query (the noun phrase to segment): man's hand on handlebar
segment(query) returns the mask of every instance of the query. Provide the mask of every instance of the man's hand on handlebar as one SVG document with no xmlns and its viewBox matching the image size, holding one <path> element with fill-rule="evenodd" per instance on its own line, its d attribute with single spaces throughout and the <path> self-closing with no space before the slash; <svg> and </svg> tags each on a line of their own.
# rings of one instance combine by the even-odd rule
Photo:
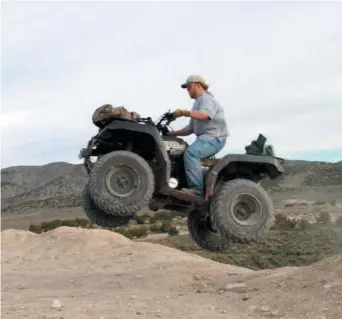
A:
<svg viewBox="0 0 342 319">
<path fill-rule="evenodd" d="M 172 113 L 174 118 L 183 117 L 189 117 L 190 115 L 190 111 L 182 109 L 177 109 Z"/>
<path fill-rule="evenodd" d="M 175 136 L 176 135 L 175 132 L 177 131 L 169 131 L 164 135 Z"/>
</svg>

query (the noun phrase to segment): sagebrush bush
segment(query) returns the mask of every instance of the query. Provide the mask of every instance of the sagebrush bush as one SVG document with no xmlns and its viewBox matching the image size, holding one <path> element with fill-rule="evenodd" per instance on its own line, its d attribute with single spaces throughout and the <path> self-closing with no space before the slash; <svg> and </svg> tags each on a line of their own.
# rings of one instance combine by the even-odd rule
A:
<svg viewBox="0 0 342 319">
<path fill-rule="evenodd" d="M 151 224 L 155 223 L 157 221 L 172 221 L 173 217 L 172 213 L 167 211 L 161 211 L 156 213 L 149 219 Z"/>
<path fill-rule="evenodd" d="M 271 228 L 271 230 L 293 230 L 296 226 L 296 221 L 292 220 L 285 216 L 281 214 L 276 214 L 274 223 Z"/>
<path fill-rule="evenodd" d="M 76 227 L 88 228 L 92 226 L 93 224 L 90 220 L 82 218 L 77 218 L 75 219 L 76 223 L 77 226 Z"/>
<path fill-rule="evenodd" d="M 149 229 L 150 229 L 151 232 L 161 232 L 161 226 L 162 225 L 158 224 L 155 223 L 151 225 Z"/>
<path fill-rule="evenodd" d="M 132 238 L 137 238 L 146 237 L 147 235 L 147 228 L 145 227 L 136 227 L 129 229 L 130 234 L 134 237 Z"/>
<path fill-rule="evenodd" d="M 145 222 L 151 217 L 147 214 L 143 214 L 145 215 L 137 215 L 135 219 L 136 219 L 138 225 L 139 224 L 145 224 Z"/>
<path fill-rule="evenodd" d="M 130 233 L 126 227 L 119 227 L 115 229 L 113 229 L 113 231 L 122 235 L 130 239 L 133 239 L 133 235 Z"/>
<path fill-rule="evenodd" d="M 41 225 L 33 224 L 32 223 L 29 227 L 29 231 L 33 232 L 34 233 L 39 234 L 43 232 Z"/>
<path fill-rule="evenodd" d="M 151 224 L 155 224 L 157 222 L 157 218 L 154 214 L 153 216 L 149 218 L 150 225 Z"/>
<path fill-rule="evenodd" d="M 35 233 L 39 228 L 41 233 L 42 232 L 46 232 L 57 228 L 62 226 L 75 227 L 90 228 L 94 225 L 93 224 L 90 220 L 81 218 L 74 218 L 76 219 L 66 220 L 62 220 L 58 219 L 47 222 L 43 222 L 39 225 L 34 225 L 34 224 L 29 226 L 29 230 L 33 229 Z"/>
<path fill-rule="evenodd" d="M 331 217 L 329 212 L 321 212 L 316 219 L 316 223 L 323 224 L 330 224 L 332 222 Z"/>
<path fill-rule="evenodd" d="M 130 239 L 145 237 L 147 236 L 147 228 L 145 227 L 127 227 L 129 228 L 123 227 L 119 227 L 114 230 L 114 232 L 116 232 Z"/>
<path fill-rule="evenodd" d="M 296 222 L 296 229 L 301 230 L 305 230 L 311 228 L 311 225 L 308 220 L 302 219 L 301 219 Z"/>
<path fill-rule="evenodd" d="M 171 221 L 167 220 L 169 221 L 164 221 L 161 226 L 161 228 L 160 228 L 162 232 L 167 233 L 169 230 L 171 226 Z"/>
<path fill-rule="evenodd" d="M 41 223 L 41 227 L 43 231 L 47 231 L 55 229 L 59 227 L 64 226 L 62 222 L 62 220 L 56 219 L 58 220 L 54 220 L 47 222 L 43 222 Z"/>
<path fill-rule="evenodd" d="M 340 216 L 335 220 L 335 224 L 342 227 L 342 216 Z"/>
<path fill-rule="evenodd" d="M 314 205 L 323 205 L 327 203 L 323 201 L 322 201 L 317 201 L 312 204 Z"/>
<path fill-rule="evenodd" d="M 179 234 L 179 230 L 174 226 L 170 226 L 168 230 L 168 234 L 171 236 L 174 236 Z"/>
</svg>

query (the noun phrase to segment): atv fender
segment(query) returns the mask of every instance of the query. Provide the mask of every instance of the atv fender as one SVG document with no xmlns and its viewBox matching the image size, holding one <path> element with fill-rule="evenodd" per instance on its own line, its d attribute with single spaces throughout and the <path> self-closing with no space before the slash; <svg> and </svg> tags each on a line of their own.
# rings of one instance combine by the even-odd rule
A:
<svg viewBox="0 0 342 319">
<path fill-rule="evenodd" d="M 107 133 L 110 137 L 115 134 L 121 135 L 123 131 L 127 131 L 131 133 L 133 139 L 137 139 L 139 141 L 141 136 L 150 137 L 153 141 L 156 152 L 157 162 L 158 164 L 153 168 L 155 176 L 156 182 L 156 189 L 166 188 L 168 185 L 168 181 L 170 178 L 171 167 L 170 160 L 165 148 L 163 141 L 159 132 L 155 126 L 147 124 L 140 124 L 136 122 L 125 120 L 114 120 L 106 126 L 98 133 L 97 138 L 100 139 L 107 139 Z"/>
<path fill-rule="evenodd" d="M 284 167 L 277 158 L 269 156 L 257 155 L 241 154 L 229 154 L 224 157 L 217 162 L 210 170 L 207 175 L 205 185 L 206 183 L 206 199 L 213 195 L 214 189 L 219 175 L 223 174 L 227 174 L 238 175 L 235 177 L 241 177 L 241 175 L 248 178 L 249 173 L 251 173 L 255 176 L 260 176 L 259 180 L 263 174 L 268 175 L 271 179 L 275 179 L 284 173 Z"/>
</svg>

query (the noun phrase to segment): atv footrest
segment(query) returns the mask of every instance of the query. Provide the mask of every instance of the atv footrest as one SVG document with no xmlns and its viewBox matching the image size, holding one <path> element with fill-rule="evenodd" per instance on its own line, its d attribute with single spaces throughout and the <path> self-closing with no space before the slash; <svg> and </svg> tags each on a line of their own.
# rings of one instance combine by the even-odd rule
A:
<svg viewBox="0 0 342 319">
<path fill-rule="evenodd" d="M 205 204 L 205 200 L 201 197 L 188 193 L 177 190 L 171 188 L 167 188 L 161 191 L 162 195 L 167 195 L 179 199 L 177 200 L 182 200 L 187 202 L 191 202 L 197 205 L 201 205 L 200 206 Z"/>
</svg>

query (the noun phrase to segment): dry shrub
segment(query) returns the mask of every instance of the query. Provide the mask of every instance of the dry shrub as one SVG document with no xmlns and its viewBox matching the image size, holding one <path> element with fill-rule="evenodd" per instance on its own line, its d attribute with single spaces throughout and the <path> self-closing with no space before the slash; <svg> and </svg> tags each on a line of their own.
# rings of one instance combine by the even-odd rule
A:
<svg viewBox="0 0 342 319">
<path fill-rule="evenodd" d="M 158 233 L 161 232 L 161 225 L 156 223 L 155 223 L 151 225 L 149 229 L 150 229 L 151 233 L 152 232 Z"/>
<path fill-rule="evenodd" d="M 301 230 L 299 231 L 303 231 L 311 228 L 312 227 L 308 220 L 304 219 L 301 219 L 296 222 L 296 229 Z"/>
<path fill-rule="evenodd" d="M 312 204 L 314 205 L 318 205 L 316 206 L 320 205 L 323 205 L 327 203 L 323 201 L 317 201 Z"/>
<path fill-rule="evenodd" d="M 336 219 L 335 223 L 336 225 L 342 227 L 342 216 L 340 216 Z"/>
<path fill-rule="evenodd" d="M 153 224 L 158 221 L 172 221 L 173 217 L 172 213 L 167 211 L 161 211 L 156 213 L 149 219 L 151 224 Z"/>
<path fill-rule="evenodd" d="M 162 232 L 167 233 L 169 230 L 171 226 L 171 221 L 167 220 L 168 221 L 164 221 L 161 226 L 161 228 L 160 228 Z"/>
<path fill-rule="evenodd" d="M 113 230 L 116 232 L 130 239 L 145 237 L 147 236 L 147 228 L 145 227 L 136 227 L 128 228 L 124 227 L 120 227 Z"/>
<path fill-rule="evenodd" d="M 296 226 L 296 221 L 292 220 L 281 214 L 276 214 L 275 216 L 275 220 L 273 225 L 271 228 L 271 230 L 293 230 Z"/>
<path fill-rule="evenodd" d="M 145 227 L 135 227 L 130 229 L 129 230 L 129 231 L 133 238 L 137 238 L 146 237 L 147 235 L 147 228 Z"/>
<path fill-rule="evenodd" d="M 336 206 L 337 205 L 337 201 L 335 200 L 333 200 L 329 203 L 333 206 Z"/>
<path fill-rule="evenodd" d="M 316 223 L 323 224 L 330 224 L 332 222 L 331 217 L 329 212 L 321 212 L 316 219 Z"/>
<path fill-rule="evenodd" d="M 43 232 L 41 225 L 31 224 L 29 227 L 29 231 L 33 232 L 34 233 L 39 234 Z"/>
<path fill-rule="evenodd" d="M 74 218 L 76 219 L 66 220 L 62 220 L 58 219 L 47 222 L 43 222 L 39 225 L 30 225 L 29 228 L 30 231 L 38 233 L 45 232 L 55 229 L 62 226 L 75 227 L 90 228 L 94 225 L 93 224 L 90 220 L 81 218 Z"/>
<path fill-rule="evenodd" d="M 136 219 L 138 225 L 139 224 L 145 224 L 146 222 L 150 217 L 148 214 L 145 214 L 141 215 L 137 215 L 135 219 Z"/>
<path fill-rule="evenodd" d="M 168 234 L 171 236 L 175 236 L 179 234 L 179 230 L 174 226 L 170 226 L 168 230 Z"/>
</svg>

